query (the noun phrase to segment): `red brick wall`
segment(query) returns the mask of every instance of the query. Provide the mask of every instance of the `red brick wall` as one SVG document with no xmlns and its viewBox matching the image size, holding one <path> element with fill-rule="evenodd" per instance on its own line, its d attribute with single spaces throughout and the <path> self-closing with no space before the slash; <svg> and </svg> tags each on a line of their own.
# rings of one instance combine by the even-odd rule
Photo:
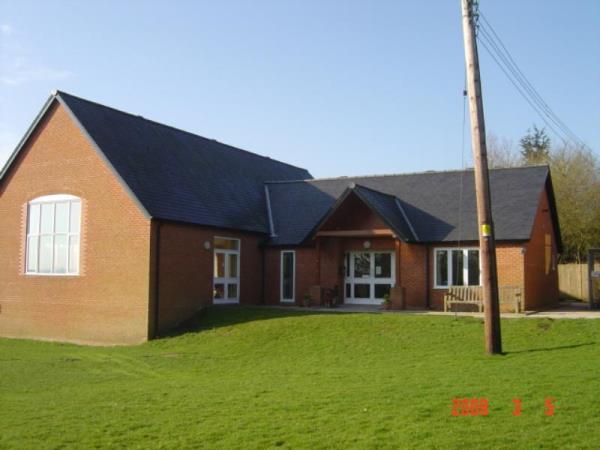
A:
<svg viewBox="0 0 600 450">
<path fill-rule="evenodd" d="M 279 304 L 281 295 L 280 289 L 281 263 L 281 252 L 287 250 L 294 250 L 296 259 L 295 304 L 302 304 L 303 296 L 310 292 L 310 287 L 317 284 L 318 277 L 316 259 L 316 249 L 309 247 L 291 247 L 289 248 L 269 248 L 265 249 L 265 303 L 270 304 Z"/>
<path fill-rule="evenodd" d="M 159 222 L 153 221 L 153 262 L 152 273 L 156 272 L 156 252 L 155 248 L 157 236 L 159 234 L 160 250 L 158 255 L 159 267 L 159 333 L 173 327 L 191 316 L 202 308 L 212 304 L 214 257 L 213 240 L 215 236 L 240 239 L 240 304 L 262 304 L 262 256 L 260 245 L 264 239 L 262 235 L 168 222 Z M 203 245 L 207 241 L 211 244 L 208 250 Z M 160 232 L 156 231 L 160 225 Z"/>
<path fill-rule="evenodd" d="M 524 243 L 498 243 L 496 247 L 496 254 L 498 274 L 498 283 L 500 287 L 505 286 L 520 286 L 522 289 L 524 285 L 524 262 L 523 249 Z"/>
<path fill-rule="evenodd" d="M 96 343 L 134 343 L 146 340 L 148 335 L 150 223 L 123 188 L 64 109 L 55 103 L 37 129 L 0 186 L 0 335 L 5 336 L 50 339 Z M 78 196 L 82 201 L 82 217 L 79 276 L 24 275 L 25 257 L 26 213 L 28 201 L 40 196 L 60 193 Z"/>
<path fill-rule="evenodd" d="M 401 243 L 400 248 L 400 281 L 399 286 L 403 287 L 405 291 L 405 300 L 407 308 L 426 308 L 427 247 L 422 245 L 414 244 Z"/>
<path fill-rule="evenodd" d="M 525 309 L 537 309 L 557 305 L 559 296 L 557 268 L 556 264 L 557 256 L 556 236 L 550 216 L 547 192 L 544 190 L 541 195 L 539 207 L 536 216 L 530 241 L 525 246 L 524 264 L 525 268 Z M 549 240 L 547 246 L 546 238 Z"/>
<path fill-rule="evenodd" d="M 410 308 L 423 309 L 427 304 L 427 291 L 428 289 L 431 308 L 439 310 L 443 309 L 443 299 L 446 289 L 434 289 L 433 284 L 434 259 L 433 254 L 435 246 L 401 243 L 400 248 L 400 265 L 397 274 L 397 284 L 405 289 L 406 306 Z M 282 250 L 296 250 L 296 303 L 300 303 L 305 293 L 309 292 L 310 287 L 318 283 L 316 248 L 312 247 L 292 248 L 267 248 L 265 256 L 265 299 L 268 304 L 280 304 L 280 254 Z M 355 239 L 323 238 L 321 245 L 321 286 L 332 287 L 337 284 L 343 290 L 343 277 L 338 270 L 343 263 L 343 254 L 347 251 L 361 251 L 363 242 L 368 239 Z M 523 243 L 498 243 L 497 248 L 497 256 L 500 286 L 524 286 Z M 369 239 L 373 250 L 394 250 L 394 240 L 390 238 Z M 477 243 L 464 243 L 462 247 L 477 246 Z M 427 253 L 429 253 L 429 280 L 427 270 Z M 457 247 L 443 244 L 439 247 Z"/>
<path fill-rule="evenodd" d="M 296 282 L 295 299 L 297 304 L 301 304 L 304 294 L 310 292 L 310 287 L 318 284 L 326 288 L 332 288 L 337 285 L 339 289 L 340 296 L 344 296 L 344 275 L 342 269 L 344 262 L 344 253 L 350 251 L 359 251 L 364 250 L 363 243 L 368 239 L 371 243 L 370 250 L 394 250 L 394 240 L 390 238 L 320 238 L 319 250 L 320 254 L 320 263 L 317 257 L 317 247 L 296 247 L 266 248 L 265 253 L 265 299 L 268 304 L 280 304 L 280 266 L 281 250 L 296 250 Z"/>
</svg>

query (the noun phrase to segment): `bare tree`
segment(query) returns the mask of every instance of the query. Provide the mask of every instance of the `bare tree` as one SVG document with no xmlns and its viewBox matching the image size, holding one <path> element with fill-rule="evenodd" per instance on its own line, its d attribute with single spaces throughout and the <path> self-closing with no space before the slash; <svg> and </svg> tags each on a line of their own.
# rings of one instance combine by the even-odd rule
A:
<svg viewBox="0 0 600 450">
<path fill-rule="evenodd" d="M 492 132 L 488 132 L 486 139 L 487 143 L 487 148 L 488 164 L 490 168 L 516 167 L 522 164 L 521 156 L 515 148 L 514 142 L 512 140 L 505 138 L 500 138 Z"/>
</svg>

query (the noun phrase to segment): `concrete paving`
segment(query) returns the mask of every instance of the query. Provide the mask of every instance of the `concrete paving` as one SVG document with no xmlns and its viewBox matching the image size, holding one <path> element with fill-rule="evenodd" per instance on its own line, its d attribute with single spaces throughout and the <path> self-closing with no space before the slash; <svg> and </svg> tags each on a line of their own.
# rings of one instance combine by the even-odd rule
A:
<svg viewBox="0 0 600 450">
<path fill-rule="evenodd" d="M 296 310 L 301 311 L 341 313 L 380 313 L 393 314 L 416 315 L 445 316 L 466 316 L 483 318 L 483 313 L 473 312 L 449 312 L 426 310 L 382 310 L 379 306 L 369 305 L 341 305 L 334 308 L 316 307 L 279 306 L 278 308 Z M 519 314 L 515 313 L 502 313 L 501 318 L 541 318 L 564 319 L 600 319 L 600 310 L 590 310 L 586 303 L 570 302 L 561 302 L 560 306 L 555 309 L 536 311 L 528 311 Z"/>
</svg>

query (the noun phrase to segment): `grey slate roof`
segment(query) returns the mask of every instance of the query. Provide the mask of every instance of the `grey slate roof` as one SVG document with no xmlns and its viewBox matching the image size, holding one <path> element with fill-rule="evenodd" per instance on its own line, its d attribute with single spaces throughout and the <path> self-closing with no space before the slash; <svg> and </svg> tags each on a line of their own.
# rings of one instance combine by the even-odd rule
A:
<svg viewBox="0 0 600 450">
<path fill-rule="evenodd" d="M 372 205 L 376 204 L 382 218 L 399 227 L 412 225 L 417 236 L 407 241 L 433 242 L 474 241 L 478 240 L 473 170 L 462 171 L 430 172 L 412 174 L 308 180 L 268 183 L 273 218 L 275 237 L 270 240 L 270 245 L 296 245 L 305 241 L 323 217 L 328 213 L 342 193 L 353 183 L 363 193 L 377 191 L 380 195 L 368 194 Z M 490 170 L 493 213 L 497 240 L 517 241 L 529 239 L 542 191 L 549 179 L 549 170 L 547 166 L 533 166 L 518 168 Z M 389 199 L 397 199 L 408 220 L 404 220 L 394 202 Z M 405 227 L 399 235 L 412 236 Z M 554 204 L 551 197 L 553 217 L 557 226 Z"/>
<path fill-rule="evenodd" d="M 152 217 L 189 223 L 267 233 L 269 229 L 265 205 L 264 182 L 268 180 L 287 180 L 312 178 L 308 171 L 155 122 L 82 99 L 59 91 L 58 96 L 68 107 L 136 197 Z"/>
<path fill-rule="evenodd" d="M 350 189 L 372 209 L 405 241 L 428 243 L 436 243 L 477 240 L 476 209 L 472 170 L 339 178 L 314 180 L 308 171 L 280 162 L 61 92 L 50 97 L 0 173 L 0 182 L 4 179 L 19 153 L 53 102 L 57 100 L 68 110 L 121 182 L 148 216 L 160 219 L 271 234 L 270 245 L 297 245 L 305 243 L 332 209 Z M 529 240 L 542 189 L 548 188 L 551 215 L 556 233 L 559 250 L 562 246 L 550 174 L 547 166 L 490 170 L 493 211 L 497 240 L 518 241 Z"/>
</svg>

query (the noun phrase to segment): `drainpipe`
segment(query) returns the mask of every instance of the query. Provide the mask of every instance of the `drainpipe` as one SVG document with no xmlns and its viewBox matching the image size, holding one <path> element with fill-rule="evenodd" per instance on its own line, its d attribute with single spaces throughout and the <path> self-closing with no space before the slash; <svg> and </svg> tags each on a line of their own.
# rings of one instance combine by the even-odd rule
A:
<svg viewBox="0 0 600 450">
<path fill-rule="evenodd" d="M 265 295 L 266 289 L 265 270 L 266 264 L 265 259 L 266 261 L 266 240 L 265 240 L 260 248 L 262 257 L 261 260 L 261 269 L 262 273 L 261 280 L 262 289 L 261 296 L 261 304 L 266 304 L 266 300 Z"/>
<path fill-rule="evenodd" d="M 426 279 L 425 283 L 426 293 L 426 309 L 431 309 L 430 300 L 430 247 L 426 245 Z"/>
<path fill-rule="evenodd" d="M 161 222 L 157 221 L 156 231 L 155 264 L 155 284 L 154 289 L 155 293 L 154 306 L 154 324 L 153 337 L 155 338 L 159 336 L 159 290 L 160 284 L 159 280 L 160 270 L 160 236 Z"/>
</svg>

